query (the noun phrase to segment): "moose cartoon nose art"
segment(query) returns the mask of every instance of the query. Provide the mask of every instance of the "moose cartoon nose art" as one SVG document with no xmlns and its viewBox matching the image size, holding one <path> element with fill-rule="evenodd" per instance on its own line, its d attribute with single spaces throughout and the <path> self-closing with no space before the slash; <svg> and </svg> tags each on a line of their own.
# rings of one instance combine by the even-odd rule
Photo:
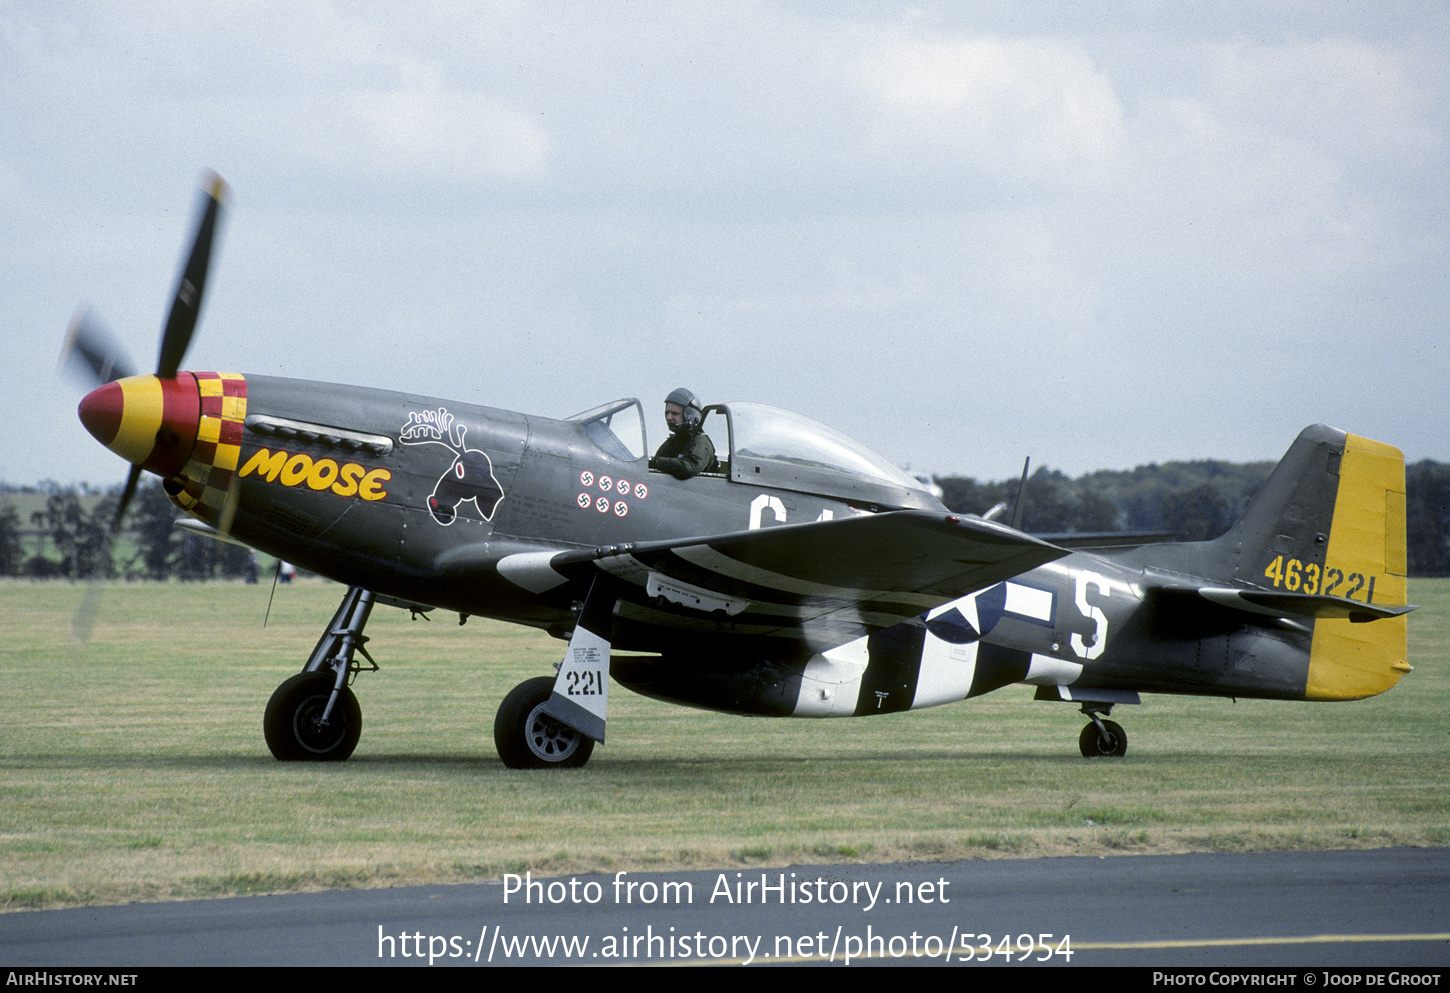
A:
<svg viewBox="0 0 1450 993">
<path fill-rule="evenodd" d="M 410 414 L 409 422 L 400 433 L 400 440 L 405 444 L 438 444 L 449 448 L 456 455 L 453 463 L 440 477 L 428 499 L 428 509 L 436 522 L 444 526 L 450 525 L 456 518 L 460 504 L 473 501 L 483 521 L 490 521 L 504 492 L 493 473 L 492 461 L 483 450 L 466 448 L 467 425 L 457 423 L 444 407 L 434 411 Z"/>
<path fill-rule="evenodd" d="M 436 521 L 443 525 L 451 524 L 456 515 L 458 504 L 473 500 L 484 520 L 490 520 L 497 504 L 502 498 L 502 491 L 492 472 L 492 463 L 485 452 L 474 449 L 461 452 L 449 470 L 442 475 L 428 501 L 429 510 Z"/>
</svg>

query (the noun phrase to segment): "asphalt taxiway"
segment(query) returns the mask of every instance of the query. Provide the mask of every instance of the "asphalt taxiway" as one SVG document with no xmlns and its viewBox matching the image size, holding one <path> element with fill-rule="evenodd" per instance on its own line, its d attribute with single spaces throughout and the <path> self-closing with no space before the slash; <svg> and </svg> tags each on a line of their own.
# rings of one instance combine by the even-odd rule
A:
<svg viewBox="0 0 1450 993">
<path fill-rule="evenodd" d="M 391 966 L 418 967 L 539 964 L 819 963 L 1204 967 L 1450 967 L 1450 849 L 1390 849 L 1368 851 L 1207 854 L 725 869 L 674 873 L 621 873 L 539 878 L 526 874 L 478 884 L 343 891 L 0 914 L 0 962 L 9 967 L 240 966 Z"/>
</svg>

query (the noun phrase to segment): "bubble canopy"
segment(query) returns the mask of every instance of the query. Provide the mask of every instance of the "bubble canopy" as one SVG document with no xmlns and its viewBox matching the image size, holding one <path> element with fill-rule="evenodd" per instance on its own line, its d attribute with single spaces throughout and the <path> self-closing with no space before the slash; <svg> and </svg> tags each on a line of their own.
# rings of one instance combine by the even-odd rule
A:
<svg viewBox="0 0 1450 993">
<path fill-rule="evenodd" d="M 942 509 L 939 502 L 920 481 L 850 437 L 811 418 L 780 408 L 755 402 L 735 402 L 707 407 L 707 430 L 710 418 L 724 413 L 730 427 L 728 475 L 733 481 L 807 492 L 853 500 L 881 507 L 929 509 Z"/>
</svg>

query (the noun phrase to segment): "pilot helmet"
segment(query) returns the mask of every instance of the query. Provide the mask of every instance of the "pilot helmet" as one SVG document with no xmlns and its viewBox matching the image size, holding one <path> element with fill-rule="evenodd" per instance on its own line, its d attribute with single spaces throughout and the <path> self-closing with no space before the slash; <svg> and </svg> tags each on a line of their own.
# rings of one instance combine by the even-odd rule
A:
<svg viewBox="0 0 1450 993">
<path fill-rule="evenodd" d="M 665 404 L 676 404 L 683 408 L 683 413 L 681 429 L 693 429 L 701 423 L 702 417 L 702 408 L 695 394 L 683 386 L 672 391 L 665 399 Z"/>
</svg>

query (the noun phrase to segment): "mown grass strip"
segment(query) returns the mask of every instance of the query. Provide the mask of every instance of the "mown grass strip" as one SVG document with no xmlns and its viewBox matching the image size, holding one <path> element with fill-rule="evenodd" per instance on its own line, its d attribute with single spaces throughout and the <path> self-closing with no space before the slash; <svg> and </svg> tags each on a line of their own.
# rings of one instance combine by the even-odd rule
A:
<svg viewBox="0 0 1450 993">
<path fill-rule="evenodd" d="M 0 906 L 9 909 L 355 886 L 370 887 L 497 877 L 506 871 L 544 873 L 1078 854 L 1450 845 L 1450 669 L 1450 581 L 1412 582 L 1411 674 L 1384 696 L 1347 705 L 1157 697 L 1115 713 L 1132 740 L 1125 760 L 1085 761 L 1076 754 L 1080 717 L 1068 706 L 1033 703 L 1028 688 L 1011 688 L 952 707 L 852 721 L 771 721 L 684 710 L 621 692 L 612 694 L 610 741 L 583 770 L 536 774 L 506 770 L 490 743 L 494 709 L 515 682 L 550 671 L 563 645 L 533 631 L 473 619 L 461 629 L 451 616 L 412 622 L 403 611 L 378 608 L 367 632 L 383 671 L 359 679 L 364 735 L 354 760 L 338 766 L 277 764 L 261 740 L 261 712 L 275 685 L 299 667 L 342 593 L 338 587 L 313 580 L 280 589 L 265 630 L 266 585 L 119 584 L 108 590 L 90 648 L 77 651 L 67 626 L 84 590 L 64 584 L 0 583 Z"/>
</svg>

